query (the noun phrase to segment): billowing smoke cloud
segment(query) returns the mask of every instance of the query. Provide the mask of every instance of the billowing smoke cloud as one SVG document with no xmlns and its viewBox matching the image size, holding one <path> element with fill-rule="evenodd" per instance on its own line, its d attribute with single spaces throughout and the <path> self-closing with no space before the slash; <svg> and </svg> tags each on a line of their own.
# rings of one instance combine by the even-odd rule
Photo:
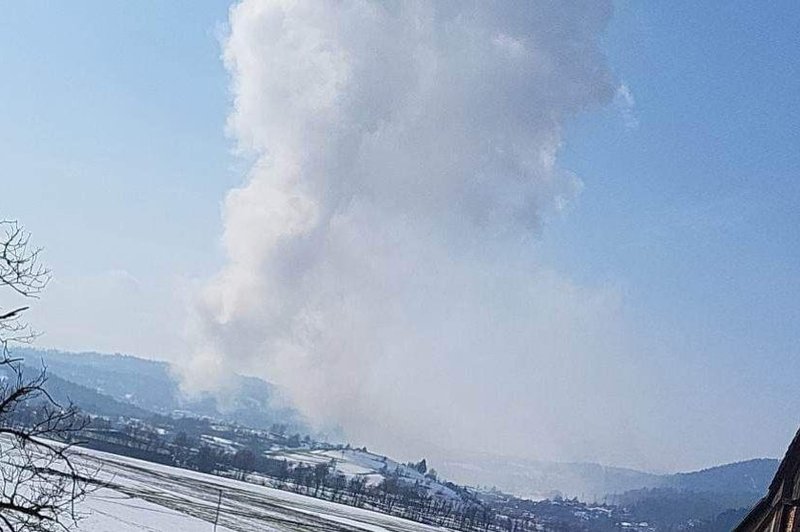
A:
<svg viewBox="0 0 800 532">
<path fill-rule="evenodd" d="M 536 256 L 536 236 L 543 222 L 570 202 L 581 188 L 580 180 L 556 164 L 565 120 L 577 113 L 612 101 L 615 88 L 597 44 L 611 11 L 607 1 L 450 1 L 423 2 L 246 0 L 232 8 L 224 55 L 235 97 L 228 125 L 243 152 L 255 161 L 242 186 L 230 191 L 224 204 L 224 242 L 228 264 L 203 290 L 192 327 L 195 350 L 183 369 L 189 383 L 208 387 L 233 370 L 261 375 L 286 388 L 299 407 L 315 421 L 340 424 L 354 440 L 406 455 L 440 447 L 507 452 L 545 458 L 615 458 L 602 454 L 613 447 L 626 454 L 635 446 L 614 391 L 627 383 L 625 333 L 615 292 L 581 287 L 545 267 Z"/>
</svg>

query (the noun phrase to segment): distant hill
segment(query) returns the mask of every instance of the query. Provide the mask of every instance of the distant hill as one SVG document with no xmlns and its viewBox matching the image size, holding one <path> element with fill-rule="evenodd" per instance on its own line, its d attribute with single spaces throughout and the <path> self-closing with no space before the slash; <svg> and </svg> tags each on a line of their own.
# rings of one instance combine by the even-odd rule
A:
<svg viewBox="0 0 800 532">
<path fill-rule="evenodd" d="M 661 476 L 632 469 L 605 466 L 593 463 L 564 463 L 521 459 L 485 454 L 464 453 L 453 459 L 442 458 L 438 460 L 440 472 L 447 477 L 464 484 L 493 486 L 521 497 L 530 498 L 536 500 L 561 496 L 569 498 L 576 497 L 586 501 L 601 500 L 607 495 L 646 487 L 657 486 L 662 480 Z"/>
<path fill-rule="evenodd" d="M 757 459 L 722 465 L 694 472 L 660 475 L 630 469 L 610 467 L 588 463 L 556 463 L 474 454 L 437 462 L 437 467 L 444 476 L 461 483 L 491 485 L 518 496 L 539 499 L 560 496 L 567 498 L 577 497 L 582 500 L 604 502 L 626 508 L 638 520 L 655 525 L 657 530 L 683 530 L 691 522 L 691 529 L 700 532 L 728 532 L 766 492 L 779 464 L 778 459 Z"/>
<path fill-rule="evenodd" d="M 223 404 L 210 394 L 203 394 L 198 397 L 187 397 L 181 392 L 178 381 L 171 372 L 167 363 L 118 354 L 111 355 L 96 353 L 71 353 L 54 350 L 43 350 L 28 348 L 16 348 L 15 355 L 23 357 L 28 365 L 37 366 L 40 360 L 46 365 L 51 376 L 61 378 L 113 399 L 145 410 L 161 414 L 170 414 L 182 412 L 193 415 L 212 417 L 253 427 L 267 429 L 275 423 L 287 425 L 288 430 L 306 431 L 307 427 L 301 415 L 282 401 L 278 390 L 272 385 L 258 378 L 238 376 L 234 390 Z"/>
<path fill-rule="evenodd" d="M 463 454 L 454 459 L 442 459 L 439 468 L 444 475 L 460 483 L 471 484 L 492 485 L 519 496 L 540 499 L 558 495 L 569 498 L 574 497 L 589 501 L 596 500 L 601 501 L 613 496 L 639 490 L 656 489 L 669 489 L 675 492 L 691 492 L 734 495 L 734 500 L 747 502 L 763 495 L 776 471 L 779 463 L 777 459 L 757 459 L 718 466 L 694 472 L 665 475 L 654 474 L 626 468 L 610 467 L 592 463 L 562 463 L 519 459 L 481 454 Z"/>
<path fill-rule="evenodd" d="M 698 471 L 664 476 L 659 486 L 633 490 L 610 497 L 610 502 L 627 507 L 639 518 L 658 525 L 659 529 L 671 530 L 678 529 L 686 522 L 699 519 L 704 521 L 703 525 L 695 528 L 702 532 L 721 532 L 730 530 L 766 492 L 779 464 L 778 459 L 755 459 L 713 467 Z"/>
<path fill-rule="evenodd" d="M 45 388 L 52 398 L 61 405 L 72 403 L 89 413 L 111 417 L 116 417 L 120 416 L 144 419 L 151 417 L 154 413 L 124 401 L 119 401 L 110 396 L 89 388 L 64 379 L 52 372 L 48 372 Z M 34 377 L 41 368 L 34 364 L 23 367 L 24 373 L 27 377 Z M 8 375 L 8 370 L 3 367 L 0 371 L 0 376 Z"/>
<path fill-rule="evenodd" d="M 759 499 L 759 495 L 749 492 L 724 493 L 701 491 L 683 491 L 672 488 L 647 488 L 649 489 L 634 490 L 613 498 L 613 504 L 627 508 L 638 520 L 642 520 L 656 526 L 657 530 L 683 530 L 688 522 L 703 522 L 702 530 L 725 532 L 731 530 L 731 521 L 734 524 L 744 516 L 749 508 Z"/>
<path fill-rule="evenodd" d="M 779 464 L 779 459 L 753 459 L 750 460 L 723 465 L 688 473 L 680 473 L 668 476 L 664 486 L 686 491 L 725 493 L 738 492 L 748 492 L 762 495 L 766 492 Z"/>
</svg>

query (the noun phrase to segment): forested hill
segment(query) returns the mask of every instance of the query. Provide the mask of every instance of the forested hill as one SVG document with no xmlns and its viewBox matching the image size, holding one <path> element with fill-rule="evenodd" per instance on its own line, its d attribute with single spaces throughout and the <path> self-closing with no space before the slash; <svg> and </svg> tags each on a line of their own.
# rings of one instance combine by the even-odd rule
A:
<svg viewBox="0 0 800 532">
<path fill-rule="evenodd" d="M 278 389 L 265 381 L 251 377 L 237 376 L 234 390 L 223 404 L 210 394 L 203 394 L 197 397 L 189 397 L 182 393 L 177 379 L 167 363 L 118 354 L 78 353 L 27 348 L 17 348 L 14 355 L 24 357 L 27 365 L 35 367 L 41 362 L 48 368 L 48 373 L 62 378 L 122 402 L 159 414 L 185 413 L 198 416 L 207 416 L 266 430 L 276 423 L 286 425 L 288 429 L 306 432 L 307 427 L 301 415 L 283 400 Z"/>
<path fill-rule="evenodd" d="M 760 458 L 723 465 L 688 473 L 678 473 L 667 477 L 665 486 L 683 490 L 720 492 L 733 491 L 748 491 L 760 494 L 765 493 L 779 465 L 779 460 L 775 459 Z"/>
</svg>

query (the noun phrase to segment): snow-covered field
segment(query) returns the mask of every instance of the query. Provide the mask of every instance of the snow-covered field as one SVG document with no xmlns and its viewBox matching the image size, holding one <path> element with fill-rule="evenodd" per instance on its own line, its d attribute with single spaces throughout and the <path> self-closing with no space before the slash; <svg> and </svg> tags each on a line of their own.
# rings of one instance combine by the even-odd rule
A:
<svg viewBox="0 0 800 532">
<path fill-rule="evenodd" d="M 222 493 L 218 532 L 242 531 L 429 532 L 445 530 L 386 515 L 265 487 L 95 451 L 82 450 L 82 460 L 88 468 L 102 467 L 99 477 L 110 486 L 93 492 L 78 508 L 85 516 L 78 530 L 86 532 L 193 532 L 212 531 L 218 500 Z"/>
</svg>

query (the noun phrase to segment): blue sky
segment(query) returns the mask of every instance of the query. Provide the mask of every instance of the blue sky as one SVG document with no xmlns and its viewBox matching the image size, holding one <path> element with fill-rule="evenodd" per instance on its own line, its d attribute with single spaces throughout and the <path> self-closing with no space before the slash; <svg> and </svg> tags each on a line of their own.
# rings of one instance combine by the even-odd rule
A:
<svg viewBox="0 0 800 532">
<path fill-rule="evenodd" d="M 800 85 L 797 25 L 800 11 L 788 2 L 769 4 L 676 2 L 640 4 L 620 3 L 608 31 L 607 45 L 612 67 L 634 93 L 637 128 L 628 130 L 612 110 L 581 118 L 570 133 L 563 161 L 583 177 L 586 188 L 574 210 L 548 230 L 562 267 L 594 281 L 605 278 L 621 286 L 641 327 L 661 340 L 661 348 L 649 354 L 663 370 L 666 381 L 675 376 L 692 384 L 685 389 L 694 404 L 714 403 L 721 416 L 738 416 L 775 435 L 773 442 L 786 441 L 796 427 L 798 402 L 793 390 L 797 375 L 792 369 L 798 354 L 799 238 L 800 160 Z"/>
<path fill-rule="evenodd" d="M 620 97 L 605 109 L 578 116 L 568 125 L 559 162 L 583 180 L 583 191 L 565 214 L 547 222 L 539 244 L 549 264 L 588 285 L 612 285 L 624 296 L 626 312 L 643 343 L 642 363 L 664 375 L 664 400 L 677 402 L 671 415 L 706 416 L 709 425 L 707 460 L 779 454 L 795 429 L 800 398 L 796 395 L 800 285 L 800 181 L 800 115 L 800 10 L 789 1 L 764 3 L 618 2 L 603 43 L 613 72 L 630 90 L 635 103 L 627 107 Z M 179 315 L 183 292 L 197 279 L 215 272 L 222 261 L 220 211 L 225 191 L 240 183 L 248 165 L 234 154 L 225 126 L 231 103 L 219 40 L 227 18 L 228 2 L 102 2 L 76 4 L 27 2 L 6 10 L 0 24 L 0 150 L 3 216 L 20 219 L 44 248 L 57 278 L 34 322 L 47 333 L 40 342 L 57 347 L 122 351 L 154 357 L 181 349 L 180 339 L 163 317 Z M 729 438 L 738 422 L 743 432 L 759 431 L 713 455 L 720 435 Z M 144 330 L 128 318 L 148 314 L 155 309 Z M 109 292 L 85 296 L 93 309 L 77 301 L 95 286 L 100 293 L 113 284 Z M 715 411 L 728 422 L 707 418 Z"/>
<path fill-rule="evenodd" d="M 227 5 L 207 3 L 207 10 L 194 12 L 182 3 L 132 5 L 124 2 L 89 2 L 76 6 L 56 6 L 34 2 L 18 6 L 4 16 L 2 64 L 7 82 L 3 84 L 3 159 L 18 191 L 3 210 L 15 210 L 36 233 L 56 231 L 46 247 L 64 274 L 122 268 L 160 274 L 172 267 L 163 262 L 201 263 L 208 252 L 203 240 L 219 229 L 217 208 L 223 192 L 236 180 L 230 170 L 233 163 L 223 129 L 228 103 L 226 76 L 220 60 L 217 25 L 225 22 Z M 184 244 L 181 254 L 167 253 L 179 235 Z M 86 237 L 77 242 L 67 236 L 77 230 Z M 103 249 L 104 259 L 91 250 Z M 136 241 L 135 249 L 126 244 Z"/>
<path fill-rule="evenodd" d="M 41 344 L 116 351 L 135 350 L 154 357 L 174 346 L 162 310 L 183 304 L 171 296 L 180 280 L 210 273 L 219 260 L 219 206 L 226 190 L 242 179 L 224 129 L 229 103 L 226 74 L 220 59 L 219 31 L 227 16 L 227 2 L 205 3 L 202 10 L 189 9 L 194 3 L 149 3 L 136 6 L 123 2 L 88 2 L 73 6 L 33 2 L 17 6 L 4 16 L 0 60 L 7 81 L 0 89 L 2 116 L 0 157 L 6 165 L 3 174 L 7 189 L 15 191 L 0 200 L 4 214 L 21 220 L 47 250 L 47 258 L 56 275 L 41 309 L 44 315 L 31 317 L 45 334 Z M 147 335 L 132 327 L 106 316 L 124 314 L 132 307 L 142 316 L 156 313 Z M 86 321 L 96 324 L 86 332 Z"/>
</svg>

